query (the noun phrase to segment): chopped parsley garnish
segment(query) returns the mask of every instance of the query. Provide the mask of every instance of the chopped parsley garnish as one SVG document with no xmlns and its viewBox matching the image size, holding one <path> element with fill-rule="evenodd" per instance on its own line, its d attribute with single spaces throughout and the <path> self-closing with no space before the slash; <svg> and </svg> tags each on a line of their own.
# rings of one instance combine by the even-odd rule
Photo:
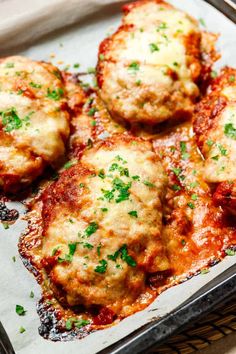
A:
<svg viewBox="0 0 236 354">
<path fill-rule="evenodd" d="M 125 176 L 129 177 L 129 172 L 128 168 L 123 168 L 123 167 L 118 165 L 117 163 L 114 163 L 110 166 L 109 171 L 114 172 L 112 171 L 118 170 L 120 172 L 120 176 L 126 175 Z"/>
<path fill-rule="evenodd" d="M 225 252 L 228 256 L 235 256 L 236 255 L 236 251 L 235 251 L 232 249 L 226 249 Z"/>
<path fill-rule="evenodd" d="M 91 74 L 95 74 L 96 73 L 96 69 L 94 67 L 90 67 L 87 69 L 87 73 Z"/>
<path fill-rule="evenodd" d="M 143 180 L 143 184 L 151 188 L 155 187 L 155 185 L 154 184 L 150 182 L 145 180 L 144 182 Z"/>
<path fill-rule="evenodd" d="M 213 160 L 218 161 L 219 159 L 219 155 L 216 155 L 210 158 Z"/>
<path fill-rule="evenodd" d="M 183 239 L 182 238 L 181 243 L 184 247 L 186 245 L 186 241 Z"/>
<path fill-rule="evenodd" d="M 219 148 L 221 155 L 226 156 L 227 154 L 227 149 L 226 149 L 220 144 L 218 144 L 217 147 Z"/>
<path fill-rule="evenodd" d="M 194 188 L 198 186 L 198 182 L 194 181 L 196 182 L 191 182 L 189 186 L 190 188 Z"/>
<path fill-rule="evenodd" d="M 181 168 L 173 168 L 172 171 L 176 176 L 179 176 L 180 175 L 182 171 Z"/>
<path fill-rule="evenodd" d="M 117 202 L 115 203 L 119 203 L 125 200 L 128 200 L 130 194 L 129 189 L 131 186 L 131 182 L 130 182 L 126 184 L 120 179 L 119 178 L 115 178 L 112 183 L 113 183 L 113 189 L 114 189 L 119 192 L 119 194 L 115 201 Z"/>
<path fill-rule="evenodd" d="M 106 57 L 102 54 L 101 55 L 100 53 L 99 58 L 102 62 L 105 58 Z"/>
<path fill-rule="evenodd" d="M 80 66 L 80 64 L 78 63 L 76 63 L 72 66 L 75 68 L 79 68 Z"/>
<path fill-rule="evenodd" d="M 87 237 L 89 237 L 96 232 L 98 228 L 98 224 L 95 222 L 91 222 L 93 223 L 90 223 L 88 227 L 85 229 L 85 233 Z"/>
<path fill-rule="evenodd" d="M 69 252 L 70 253 L 66 254 L 64 258 L 58 257 L 58 261 L 59 263 L 66 262 L 72 262 L 73 256 L 76 250 L 77 245 L 76 241 L 75 243 L 72 243 L 68 244 Z"/>
<path fill-rule="evenodd" d="M 27 311 L 25 310 L 23 306 L 19 305 L 16 305 L 16 306 L 15 310 L 18 315 L 20 316 L 24 316 L 25 315 Z"/>
<path fill-rule="evenodd" d="M 133 178 L 131 179 L 138 181 L 140 181 L 140 176 L 136 175 L 131 177 Z"/>
<path fill-rule="evenodd" d="M 108 210 L 108 208 L 101 208 L 102 212 L 107 212 Z"/>
<path fill-rule="evenodd" d="M 107 268 L 107 261 L 103 259 L 99 261 L 99 264 L 101 265 L 96 266 L 96 268 L 94 270 L 95 272 L 100 273 L 102 274 L 106 272 Z"/>
<path fill-rule="evenodd" d="M 77 161 L 69 161 L 65 163 L 63 167 L 63 168 L 67 170 L 68 169 L 76 164 Z"/>
<path fill-rule="evenodd" d="M 14 256 L 13 255 L 12 260 L 15 264 L 16 260 L 16 257 Z"/>
<path fill-rule="evenodd" d="M 111 191 L 102 189 L 102 191 L 104 198 L 108 200 L 110 202 L 113 198 L 114 200 L 114 194 L 112 189 Z"/>
<path fill-rule="evenodd" d="M 135 260 L 128 254 L 127 247 L 126 245 L 123 245 L 120 250 L 121 255 L 121 259 L 125 261 L 129 266 L 135 267 L 137 264 Z"/>
<path fill-rule="evenodd" d="M 103 169 L 99 171 L 98 176 L 99 177 L 102 179 L 105 179 L 105 174 L 104 169 Z"/>
<path fill-rule="evenodd" d="M 205 268 L 206 269 L 202 269 L 200 273 L 203 275 L 209 273 L 209 269 Z"/>
<path fill-rule="evenodd" d="M 136 81 L 136 85 L 139 86 L 141 85 L 142 81 L 140 79 Z"/>
<path fill-rule="evenodd" d="M 117 259 L 120 255 L 120 258 L 124 261 L 130 266 L 135 267 L 137 265 L 135 260 L 128 254 L 127 245 L 124 244 L 124 245 L 112 255 L 108 255 L 107 257 L 108 259 L 114 261 L 115 263 Z"/>
<path fill-rule="evenodd" d="M 38 89 L 42 87 L 42 85 L 41 84 L 37 84 L 33 82 L 30 82 L 29 85 L 34 88 L 38 88 Z"/>
<path fill-rule="evenodd" d="M 29 296 L 30 298 L 34 298 L 34 293 L 35 292 L 31 291 Z"/>
<path fill-rule="evenodd" d="M 58 101 L 63 97 L 64 93 L 63 89 L 59 88 L 58 89 L 50 90 L 48 87 L 47 91 L 47 95 L 45 96 L 55 101 Z"/>
<path fill-rule="evenodd" d="M 90 250 L 94 248 L 95 247 L 91 244 L 89 243 L 85 243 L 84 242 L 83 247 L 89 249 Z"/>
<path fill-rule="evenodd" d="M 97 108 L 93 107 L 88 111 L 88 115 L 90 116 L 94 116 L 97 111 L 98 111 Z"/>
<path fill-rule="evenodd" d="M 97 247 L 97 253 L 99 257 L 101 254 L 101 249 L 102 245 L 100 243 Z"/>
<path fill-rule="evenodd" d="M 127 161 L 123 159 L 120 155 L 118 155 L 114 158 L 119 161 L 121 161 L 124 165 L 125 163 L 126 165 Z"/>
<path fill-rule="evenodd" d="M 120 251 L 119 249 L 118 251 L 117 251 L 112 255 L 107 255 L 107 258 L 110 260 L 114 261 L 114 263 L 117 259 L 119 255 Z"/>
<path fill-rule="evenodd" d="M 158 26 L 157 31 L 158 33 L 160 30 L 167 29 L 168 28 L 166 23 L 164 22 L 163 22 Z"/>
<path fill-rule="evenodd" d="M 0 112 L 0 116 L 2 116 L 2 123 L 5 128 L 4 129 L 5 132 L 10 132 L 16 129 L 16 130 L 20 129 L 24 123 L 26 126 L 29 125 L 29 121 L 30 117 L 34 112 L 30 112 L 25 118 L 21 119 L 18 115 L 18 114 L 15 108 L 13 106 L 12 108 L 2 112 Z"/>
<path fill-rule="evenodd" d="M 206 27 L 206 23 L 205 23 L 204 19 L 200 18 L 199 19 L 199 23 L 204 27 Z"/>
<path fill-rule="evenodd" d="M 206 144 L 211 147 L 214 143 L 213 141 L 209 139 L 210 140 L 207 140 Z"/>
<path fill-rule="evenodd" d="M 158 46 L 154 43 L 150 43 L 149 46 L 151 53 L 155 52 L 160 50 Z"/>
<path fill-rule="evenodd" d="M 21 326 L 19 329 L 19 331 L 21 334 L 25 332 L 27 330 L 25 328 Z"/>
<path fill-rule="evenodd" d="M 217 76 L 217 72 L 214 70 L 211 71 L 211 76 L 212 78 L 216 78 Z"/>
<path fill-rule="evenodd" d="M 10 62 L 6 63 L 5 68 L 14 68 L 14 64 L 15 63 Z"/>
<path fill-rule="evenodd" d="M 133 62 L 128 66 L 128 70 L 133 71 L 131 72 L 135 72 L 139 70 L 140 68 L 140 67 L 139 63 L 134 61 L 135 62 Z"/>
<path fill-rule="evenodd" d="M 229 82 L 235 82 L 235 76 L 234 75 L 230 75 L 229 78 Z"/>
<path fill-rule="evenodd" d="M 66 321 L 65 326 L 67 330 L 71 330 L 74 325 L 76 327 L 79 328 L 83 327 L 89 324 L 90 322 L 90 321 L 82 319 L 71 318 Z"/>
<path fill-rule="evenodd" d="M 236 129 L 233 125 L 232 123 L 227 123 L 229 124 L 225 124 L 224 129 L 224 134 L 228 137 L 233 139 L 236 140 Z"/>
<path fill-rule="evenodd" d="M 198 198 L 197 194 L 192 194 L 191 197 L 191 199 L 195 201 L 195 200 L 199 199 Z"/>
<path fill-rule="evenodd" d="M 91 123 L 91 124 L 93 127 L 96 126 L 97 122 L 96 124 L 96 120 L 92 120 Z"/>
<path fill-rule="evenodd" d="M 189 158 L 189 154 L 187 153 L 187 149 L 186 142 L 182 141 L 181 140 L 180 145 L 181 155 L 182 159 L 186 160 L 185 159 Z"/>
<path fill-rule="evenodd" d="M 186 204 L 192 209 L 196 208 L 195 207 L 194 203 L 190 202 Z"/>
<path fill-rule="evenodd" d="M 179 185 L 175 184 L 173 185 L 172 186 L 172 190 L 177 191 L 181 190 L 181 187 Z"/>
<path fill-rule="evenodd" d="M 128 212 L 129 215 L 133 217 L 138 218 L 138 216 L 137 211 L 133 210 L 133 211 Z"/>
</svg>

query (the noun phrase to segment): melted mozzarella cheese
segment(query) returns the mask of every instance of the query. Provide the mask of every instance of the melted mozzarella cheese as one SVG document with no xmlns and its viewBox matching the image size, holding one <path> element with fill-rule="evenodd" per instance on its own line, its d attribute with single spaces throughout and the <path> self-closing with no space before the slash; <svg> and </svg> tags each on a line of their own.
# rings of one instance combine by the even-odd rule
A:
<svg viewBox="0 0 236 354">
<path fill-rule="evenodd" d="M 184 13 L 164 4 L 162 9 L 155 1 L 143 2 L 132 9 L 129 14 L 124 17 L 124 26 L 119 29 L 116 34 L 111 37 L 108 47 L 104 52 L 105 61 L 100 62 L 102 76 L 101 95 L 113 116 L 133 122 L 142 121 L 149 123 L 157 123 L 180 114 L 189 113 L 192 109 L 193 100 L 198 96 L 199 90 L 193 78 L 199 75 L 200 61 L 188 52 L 188 36 L 192 36 L 190 40 L 192 46 L 196 45 L 195 51 L 199 51 L 200 40 L 200 32 L 195 21 Z"/>
<path fill-rule="evenodd" d="M 207 151 L 204 172 L 205 179 L 209 182 L 214 183 L 222 182 L 228 180 L 232 180 L 236 179 L 236 111 L 236 102 L 234 103 L 229 103 L 226 108 L 224 108 L 217 120 L 214 126 L 210 131 L 208 135 L 208 139 L 205 143 L 211 146 L 205 146 L 205 151 Z M 227 133 L 231 126 L 235 131 L 235 136 Z"/>
<path fill-rule="evenodd" d="M 21 184 L 27 184 L 40 174 L 47 163 L 52 164 L 56 163 L 64 154 L 65 150 L 65 142 L 69 133 L 68 113 L 62 107 L 65 101 L 64 95 L 65 91 L 60 74 L 56 68 L 49 64 L 34 62 L 28 59 L 20 57 L 9 57 L 0 61 L 0 118 L 2 139 L 0 143 L 1 156 L 0 159 L 0 173 L 2 177 L 0 184 L 4 190 L 8 184 L 7 191 L 12 192 L 11 188 L 20 188 Z M 14 175 L 14 186 L 8 183 L 8 175 Z M 21 166 L 17 162 L 22 160 L 24 154 L 25 163 Z M 10 139 L 11 141 L 11 146 L 4 143 Z"/>
<path fill-rule="evenodd" d="M 55 249 L 59 252 L 59 261 L 50 273 L 50 277 L 55 285 L 64 290 L 67 302 L 71 305 L 85 304 L 85 306 L 98 305 L 107 306 L 115 312 L 124 315 L 140 294 L 144 291 L 146 274 L 167 269 L 169 265 L 161 239 L 162 215 L 162 201 L 167 182 L 161 164 L 152 150 L 151 144 L 142 140 L 125 137 L 116 137 L 102 143 L 87 151 L 82 158 L 81 163 L 69 170 L 57 183 L 48 199 L 56 195 L 57 202 L 52 201 L 50 212 L 50 221 L 45 231 L 42 253 L 45 258 L 50 257 Z M 69 244 L 73 244 L 76 249 L 69 262 L 60 262 L 69 252 Z"/>
</svg>

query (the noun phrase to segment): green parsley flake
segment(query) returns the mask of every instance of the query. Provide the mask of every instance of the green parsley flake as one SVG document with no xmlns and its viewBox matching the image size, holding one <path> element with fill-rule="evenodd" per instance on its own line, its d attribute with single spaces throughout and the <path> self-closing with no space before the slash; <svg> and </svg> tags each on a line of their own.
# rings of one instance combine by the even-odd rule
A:
<svg viewBox="0 0 236 354">
<path fill-rule="evenodd" d="M 198 198 L 197 194 L 192 194 L 191 197 L 192 200 L 196 201 Z"/>
<path fill-rule="evenodd" d="M 209 269 L 205 268 L 206 269 L 202 269 L 200 273 L 203 275 L 207 274 L 208 272 L 209 274 Z"/>
<path fill-rule="evenodd" d="M 22 128 L 22 127 L 24 123 L 27 127 L 29 125 L 29 121 L 30 117 L 34 112 L 30 112 L 25 118 L 21 119 L 18 115 L 18 114 L 15 108 L 13 106 L 12 108 L 2 112 L 0 112 L 0 116 L 2 116 L 2 123 L 5 128 L 4 127 L 4 131 L 9 133 L 10 132 L 14 130 L 18 130 L 18 129 Z"/>
<path fill-rule="evenodd" d="M 15 63 L 9 62 L 7 64 L 6 62 L 5 68 L 14 68 L 15 65 L 13 64 Z"/>
<path fill-rule="evenodd" d="M 24 316 L 25 315 L 27 311 L 25 310 L 23 306 L 19 305 L 16 305 L 16 306 L 15 310 L 18 315 L 20 316 Z"/>
<path fill-rule="evenodd" d="M 225 124 L 224 129 L 224 134 L 228 137 L 233 139 L 236 140 L 236 129 L 233 125 L 232 123 L 227 123 L 229 124 Z"/>
<path fill-rule="evenodd" d="M 138 181 L 140 181 L 140 176 L 136 175 L 131 177 L 133 178 L 131 179 Z"/>
<path fill-rule="evenodd" d="M 100 54 L 99 57 L 99 58 L 102 62 L 105 58 L 104 54 Z"/>
<path fill-rule="evenodd" d="M 85 229 L 85 233 L 87 237 L 89 237 L 96 232 L 98 228 L 98 224 L 95 222 L 91 222 L 93 223 L 90 223 L 88 227 Z"/>
<path fill-rule="evenodd" d="M 172 171 L 176 176 L 179 176 L 180 175 L 182 171 L 181 168 L 173 168 Z"/>
<path fill-rule="evenodd" d="M 129 215 L 133 217 L 138 218 L 138 216 L 137 211 L 133 210 L 133 211 L 128 212 Z"/>
<path fill-rule="evenodd" d="M 19 329 L 19 333 L 21 333 L 21 334 L 25 332 L 27 330 L 25 328 L 21 326 Z"/>
<path fill-rule="evenodd" d="M 232 249 L 226 249 L 225 251 L 226 255 L 231 256 L 235 256 L 236 255 L 236 251 L 235 251 Z"/>
<path fill-rule="evenodd" d="M 144 182 L 143 180 L 143 184 L 151 188 L 155 187 L 155 185 L 154 184 L 150 182 L 145 180 Z"/>
<path fill-rule="evenodd" d="M 61 88 L 56 89 L 52 90 L 51 91 L 48 87 L 47 92 L 46 98 L 47 97 L 55 101 L 58 101 L 63 97 L 64 93 L 63 89 Z"/>
<path fill-rule="evenodd" d="M 199 19 L 199 23 L 204 27 L 206 27 L 206 23 L 205 23 L 204 19 L 200 18 Z"/>
<path fill-rule="evenodd" d="M 31 87 L 40 89 L 42 86 L 41 84 L 37 84 L 33 82 L 30 82 L 29 84 Z"/>
<path fill-rule="evenodd" d="M 133 72 L 139 71 L 140 67 L 139 63 L 134 61 L 135 62 L 133 62 L 128 66 L 128 70 L 132 71 Z"/>
<path fill-rule="evenodd" d="M 235 76 L 234 75 L 230 75 L 229 78 L 229 82 L 235 82 Z"/>
<path fill-rule="evenodd" d="M 190 202 L 186 204 L 192 209 L 196 208 L 195 207 L 194 203 Z"/>
<path fill-rule="evenodd" d="M 80 66 L 80 64 L 78 63 L 76 63 L 72 66 L 75 68 L 79 68 Z"/>
<path fill-rule="evenodd" d="M 172 190 L 176 191 L 180 191 L 181 189 L 182 188 L 178 185 L 174 184 L 173 186 L 172 184 L 172 188 L 171 186 Z"/>
<path fill-rule="evenodd" d="M 101 208 L 102 213 L 103 212 L 107 212 L 108 210 L 108 208 Z"/>
<path fill-rule="evenodd" d="M 214 70 L 212 70 L 211 75 L 212 78 L 216 78 L 217 76 L 217 72 Z"/>
<path fill-rule="evenodd" d="M 84 243 L 83 247 L 89 249 L 90 250 L 94 248 L 94 246 L 92 244 L 88 243 Z"/>
<path fill-rule="evenodd" d="M 87 73 L 91 74 L 95 74 L 96 73 L 96 69 L 94 67 L 90 67 L 87 69 Z"/>
<path fill-rule="evenodd" d="M 104 169 L 103 169 L 99 171 L 98 176 L 99 177 L 102 179 L 105 179 L 105 173 Z"/>
<path fill-rule="evenodd" d="M 213 141 L 209 139 L 210 140 L 207 140 L 206 144 L 211 147 L 214 143 Z"/>
<path fill-rule="evenodd" d="M 69 161 L 65 163 L 63 167 L 63 168 L 67 170 L 68 169 L 76 164 L 77 161 Z"/>
<path fill-rule="evenodd" d="M 35 292 L 31 291 L 29 296 L 30 298 L 34 298 L 34 293 Z"/>
<path fill-rule="evenodd" d="M 95 266 L 97 267 L 93 270 L 96 272 L 102 274 L 106 272 L 107 268 L 107 264 L 108 264 L 106 260 L 103 259 L 99 261 L 99 264 L 101 265 Z"/>
<path fill-rule="evenodd" d="M 77 247 L 77 243 L 70 243 L 69 245 L 68 243 L 69 252 L 70 253 L 66 254 L 64 258 L 58 257 L 58 261 L 59 263 L 66 262 L 72 262 L 73 256 L 75 252 Z"/>
<path fill-rule="evenodd" d="M 158 46 L 154 43 L 150 43 L 149 46 L 151 53 L 155 52 L 160 50 Z"/>
<path fill-rule="evenodd" d="M 98 111 L 97 108 L 93 107 L 88 111 L 88 115 L 90 116 L 94 116 L 97 111 Z"/>
<path fill-rule="evenodd" d="M 74 325 L 76 327 L 79 328 L 83 327 L 89 324 L 90 322 L 90 321 L 82 319 L 71 318 L 67 320 L 65 324 L 66 330 L 71 330 Z"/>
<path fill-rule="evenodd" d="M 121 259 L 125 261 L 129 266 L 134 267 L 137 265 L 136 261 L 129 255 L 127 249 L 127 245 L 123 245 L 120 250 L 121 255 Z"/>
</svg>

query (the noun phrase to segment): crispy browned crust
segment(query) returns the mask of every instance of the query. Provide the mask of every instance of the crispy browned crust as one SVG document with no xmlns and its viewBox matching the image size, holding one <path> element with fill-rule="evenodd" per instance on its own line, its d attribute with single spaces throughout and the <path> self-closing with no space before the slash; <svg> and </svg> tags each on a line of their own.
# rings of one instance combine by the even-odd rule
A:
<svg viewBox="0 0 236 354">
<path fill-rule="evenodd" d="M 214 124 L 214 121 L 225 107 L 228 101 L 227 101 L 226 97 L 221 94 L 222 88 L 229 86 L 233 86 L 236 84 L 229 79 L 233 76 L 236 77 L 236 69 L 228 67 L 221 70 L 220 75 L 212 81 L 208 89 L 208 93 L 203 98 L 195 107 L 194 117 L 193 122 L 193 126 L 199 148 L 201 149 L 206 138 L 206 134 L 211 128 Z"/>
</svg>

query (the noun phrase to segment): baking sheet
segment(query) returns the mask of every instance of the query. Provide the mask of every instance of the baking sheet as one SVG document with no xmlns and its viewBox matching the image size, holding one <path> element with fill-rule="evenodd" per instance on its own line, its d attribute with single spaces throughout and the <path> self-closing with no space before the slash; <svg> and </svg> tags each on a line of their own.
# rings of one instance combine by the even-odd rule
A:
<svg viewBox="0 0 236 354">
<path fill-rule="evenodd" d="M 227 257 L 224 261 L 212 268 L 209 273 L 195 277 L 185 283 L 170 289 L 162 294 L 146 309 L 124 320 L 119 324 L 111 328 L 93 333 L 81 340 L 64 343 L 45 341 L 38 333 L 39 320 L 36 310 L 36 303 L 40 297 L 40 289 L 33 276 L 26 270 L 18 256 L 17 247 L 17 242 L 20 232 L 25 226 L 24 221 L 19 221 L 5 231 L 0 224 L 0 278 L 1 282 L 0 301 L 0 318 L 9 335 L 10 339 L 17 354 L 35 354 L 39 353 L 50 354 L 56 352 L 60 354 L 74 353 L 93 354 L 127 335 L 139 327 L 152 320 L 167 313 L 172 310 L 184 301 L 211 279 L 236 262 L 236 257 Z M 58 65 L 58 61 L 63 61 L 60 66 L 64 68 L 66 64 L 80 63 L 80 70 L 83 71 L 96 64 L 97 49 L 100 42 L 105 36 L 116 28 L 120 19 L 118 8 L 111 5 L 110 10 L 102 11 L 91 17 L 81 20 L 79 24 L 49 36 L 45 39 L 19 52 L 14 52 L 39 60 L 49 60 Z M 234 65 L 236 58 L 236 30 L 235 25 L 203 0 L 172 0 L 171 3 L 193 15 L 196 19 L 203 18 L 208 30 L 222 33 L 217 46 L 222 54 L 222 58 L 216 67 L 227 65 Z M 20 317 L 15 312 L 15 304 L 23 305 L 27 311 L 26 316 Z M 19 207 L 17 203 L 7 203 L 10 208 Z M 26 329 L 26 333 L 20 334 L 18 329 L 22 326 Z M 29 298 L 32 290 L 35 294 L 35 298 Z M 16 255 L 16 263 L 11 259 Z M 56 54 L 55 58 L 50 57 L 50 54 Z M 24 209 L 20 206 L 22 214 Z"/>
</svg>

